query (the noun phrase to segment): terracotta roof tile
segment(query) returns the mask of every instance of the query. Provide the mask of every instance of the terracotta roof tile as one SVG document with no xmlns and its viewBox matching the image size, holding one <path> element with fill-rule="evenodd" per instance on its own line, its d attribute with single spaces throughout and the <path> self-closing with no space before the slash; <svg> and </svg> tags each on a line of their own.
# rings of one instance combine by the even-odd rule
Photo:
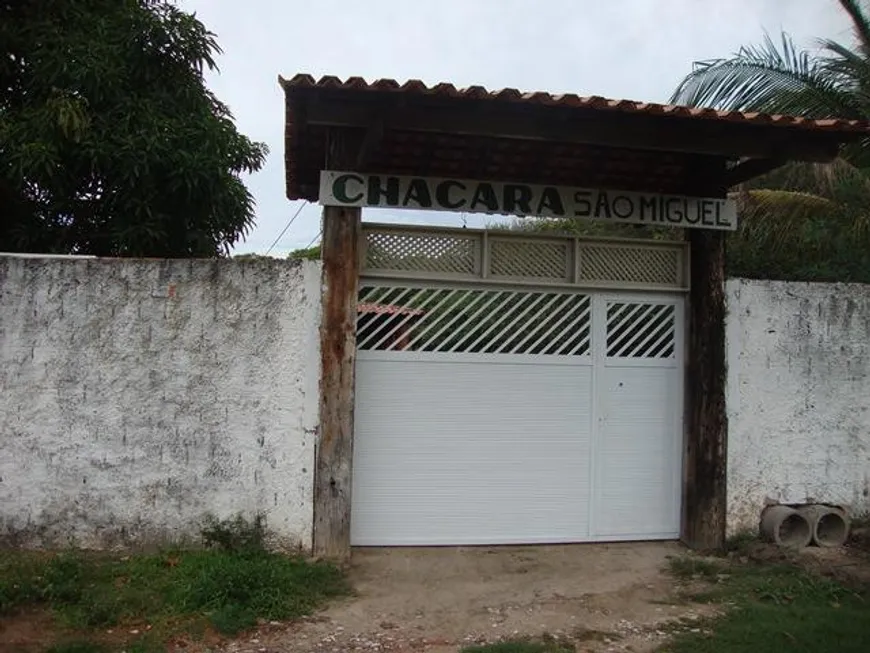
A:
<svg viewBox="0 0 870 653">
<path fill-rule="evenodd" d="M 794 126 L 815 130 L 853 132 L 870 130 L 870 122 L 861 120 L 831 119 L 813 119 L 760 113 L 718 110 L 641 102 L 623 99 L 610 99 L 599 96 L 580 97 L 574 94 L 557 95 L 544 92 L 524 92 L 511 88 L 490 91 L 478 85 L 460 89 L 449 83 L 439 83 L 431 87 L 419 80 L 410 80 L 402 84 L 392 79 L 382 79 L 369 83 L 359 77 L 351 77 L 343 82 L 335 76 L 325 76 L 317 80 L 309 74 L 298 74 L 289 79 L 278 78 L 285 90 L 301 88 L 321 88 L 402 93 L 524 103 L 607 110 L 634 113 L 661 114 L 748 123 Z"/>
<path fill-rule="evenodd" d="M 778 150 L 796 142 L 839 144 L 868 137 L 870 122 L 835 119 L 818 119 L 671 105 L 573 94 L 526 93 L 514 88 L 490 90 L 478 85 L 460 89 L 450 83 L 427 84 L 415 78 L 402 83 L 386 78 L 371 83 L 360 77 L 340 78 L 328 75 L 319 79 L 300 73 L 289 80 L 278 78 L 286 93 L 285 154 L 287 197 L 317 200 L 320 170 L 326 165 L 329 148 L 329 125 L 308 121 L 307 89 L 338 101 L 335 106 L 352 105 L 366 110 L 391 103 L 382 101 L 394 97 L 402 107 L 418 105 L 427 108 L 452 105 L 460 112 L 466 99 L 472 115 L 485 117 L 491 107 L 493 115 L 509 115 L 546 126 L 549 114 L 557 119 L 549 134 L 558 134 L 575 110 L 585 118 L 600 111 L 601 123 L 620 122 L 623 116 L 647 116 L 656 124 L 649 130 L 649 120 L 638 120 L 639 129 L 655 133 L 659 125 L 671 135 L 696 132 L 714 144 L 698 150 L 633 147 L 629 142 L 615 143 L 547 138 L 503 138 L 496 132 L 463 133 L 395 127 L 383 129 L 376 147 L 370 147 L 360 171 L 474 179 L 497 179 L 581 187 L 678 194 L 720 195 L 726 191 L 724 175 L 716 177 L 719 156 L 736 160 Z M 738 143 L 732 143 L 725 132 L 743 134 Z M 362 141 L 361 129 L 351 129 L 351 138 Z M 699 175 L 701 168 L 712 172 Z"/>
</svg>

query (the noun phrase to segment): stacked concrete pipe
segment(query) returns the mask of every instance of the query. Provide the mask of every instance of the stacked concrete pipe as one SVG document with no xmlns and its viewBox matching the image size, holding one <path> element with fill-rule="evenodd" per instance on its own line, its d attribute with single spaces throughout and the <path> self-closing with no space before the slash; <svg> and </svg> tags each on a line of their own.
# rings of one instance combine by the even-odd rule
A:
<svg viewBox="0 0 870 653">
<path fill-rule="evenodd" d="M 790 507 L 781 505 L 772 505 L 763 510 L 760 528 L 762 536 L 780 546 L 794 548 L 804 548 L 811 543 L 813 536 L 813 527 L 802 513 Z"/>
<path fill-rule="evenodd" d="M 837 507 L 818 504 L 813 504 L 798 508 L 798 512 L 805 518 L 810 525 L 812 533 L 812 542 L 820 547 L 837 547 L 845 544 L 849 534 L 850 521 L 845 511 Z"/>
</svg>

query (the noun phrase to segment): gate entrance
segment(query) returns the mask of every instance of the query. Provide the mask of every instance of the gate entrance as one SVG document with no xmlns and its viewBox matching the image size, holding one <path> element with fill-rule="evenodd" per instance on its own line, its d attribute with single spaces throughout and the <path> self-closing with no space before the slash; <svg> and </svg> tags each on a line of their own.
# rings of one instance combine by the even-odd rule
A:
<svg viewBox="0 0 870 653">
<path fill-rule="evenodd" d="M 683 384 L 683 297 L 679 290 L 683 245 L 528 238 L 483 232 L 411 232 L 372 226 L 366 230 L 365 270 L 359 297 L 357 329 L 356 400 L 351 543 L 355 545 L 497 544 L 676 538 L 679 534 Z M 657 268 L 620 266 L 621 259 L 636 261 L 635 250 L 644 251 Z M 602 288 L 621 284 L 658 289 L 647 293 Z M 462 275 L 479 277 L 476 282 L 456 280 Z M 670 293 L 662 288 L 671 279 Z"/>
</svg>

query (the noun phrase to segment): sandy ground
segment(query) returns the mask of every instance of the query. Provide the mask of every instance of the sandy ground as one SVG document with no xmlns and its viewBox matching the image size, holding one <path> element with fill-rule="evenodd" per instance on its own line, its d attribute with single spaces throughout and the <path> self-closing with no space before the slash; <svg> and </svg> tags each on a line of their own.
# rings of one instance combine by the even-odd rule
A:
<svg viewBox="0 0 870 653">
<path fill-rule="evenodd" d="M 578 651 L 650 651 L 666 639 L 670 624 L 682 620 L 687 629 L 711 607 L 681 604 L 674 596 L 678 592 L 673 579 L 661 572 L 670 556 L 678 555 L 684 550 L 675 543 L 632 543 L 626 544 L 472 548 L 392 549 L 362 549 L 354 552 L 349 575 L 357 595 L 337 603 L 314 617 L 289 625 L 273 624 L 262 627 L 258 633 L 224 647 L 228 653 L 332 653 L 360 651 L 451 653 L 470 643 L 494 642 L 509 636 L 539 636 L 545 633 L 574 642 Z"/>
</svg>

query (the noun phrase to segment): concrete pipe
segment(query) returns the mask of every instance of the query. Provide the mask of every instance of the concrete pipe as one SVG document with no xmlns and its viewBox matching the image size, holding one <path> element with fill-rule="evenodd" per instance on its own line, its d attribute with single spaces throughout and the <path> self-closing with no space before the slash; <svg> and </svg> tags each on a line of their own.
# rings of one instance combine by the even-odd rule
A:
<svg viewBox="0 0 870 653">
<path fill-rule="evenodd" d="M 848 539 L 850 522 L 845 512 L 841 508 L 823 505 L 813 504 L 800 507 L 798 510 L 811 526 L 812 538 L 813 543 L 820 547 L 836 547 L 844 545 Z"/>
<path fill-rule="evenodd" d="M 762 514 L 760 530 L 765 538 L 779 546 L 794 548 L 804 548 L 812 542 L 812 528 L 807 519 L 798 511 L 787 506 L 775 505 L 765 509 Z"/>
</svg>

